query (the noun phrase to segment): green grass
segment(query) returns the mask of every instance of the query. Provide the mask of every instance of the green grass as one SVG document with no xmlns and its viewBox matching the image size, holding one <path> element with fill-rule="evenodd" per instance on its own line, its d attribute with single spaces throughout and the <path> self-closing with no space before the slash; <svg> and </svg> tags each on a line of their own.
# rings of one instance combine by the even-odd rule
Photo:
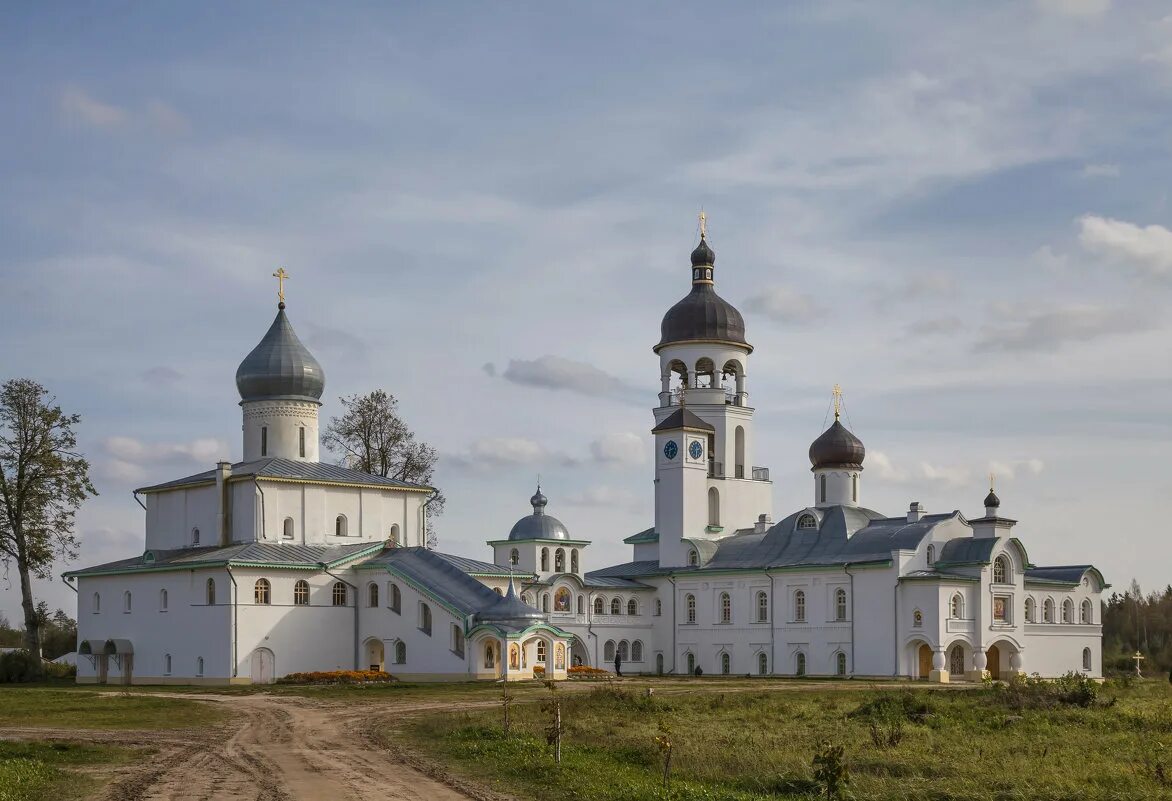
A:
<svg viewBox="0 0 1172 801">
<path fill-rule="evenodd" d="M 97 745 L 63 742 L 20 742 L 0 741 L 0 801 L 34 801 L 82 798 L 95 788 L 99 782 L 92 776 L 72 769 L 127 762 L 137 752 L 126 749 Z"/>
<path fill-rule="evenodd" d="M 930 798 L 936 801 L 1043 799 L 1172 799 L 1172 689 L 1167 682 L 1147 682 L 1130 688 L 1106 687 L 1101 696 L 1114 705 L 1015 710 L 996 689 L 846 691 L 846 684 L 769 689 L 719 682 L 698 682 L 687 693 L 644 696 L 640 690 L 600 687 L 592 692 L 563 696 L 563 718 L 567 728 L 561 766 L 554 765 L 543 732 L 549 716 L 535 703 L 514 705 L 514 736 L 502 736 L 499 708 L 421 717 L 405 724 L 407 740 L 468 778 L 486 782 L 526 799 L 587 799 L 607 801 L 664 797 L 724 801 L 814 797 L 812 757 L 823 739 L 845 746 L 854 798 L 881 801 Z M 653 740 L 666 726 L 674 745 L 672 794 L 662 795 L 661 757 Z M 878 715 L 880 736 L 896 729 L 903 737 L 894 745 L 874 743 L 870 723 Z"/>
<path fill-rule="evenodd" d="M 93 729 L 159 729 L 190 728 L 215 724 L 223 718 L 223 712 L 210 703 L 155 697 L 148 695 L 125 695 L 116 691 L 83 690 L 53 686 L 27 686 L 10 685 L 0 688 L 0 726 Z"/>
</svg>

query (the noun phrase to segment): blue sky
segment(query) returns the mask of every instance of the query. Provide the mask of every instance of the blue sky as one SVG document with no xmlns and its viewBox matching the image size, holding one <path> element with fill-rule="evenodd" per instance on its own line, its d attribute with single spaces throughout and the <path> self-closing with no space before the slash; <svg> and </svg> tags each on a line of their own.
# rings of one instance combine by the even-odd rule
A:
<svg viewBox="0 0 1172 801">
<path fill-rule="evenodd" d="M 587 568 L 627 558 L 619 540 L 652 521 L 650 413 L 659 386 L 653 346 L 662 313 L 686 291 L 698 209 L 707 209 L 720 292 L 744 312 L 753 353 L 748 390 L 758 413 L 757 461 L 773 468 L 776 517 L 810 501 L 807 445 L 822 429 L 831 385 L 844 385 L 850 422 L 868 447 L 863 502 L 893 515 L 919 499 L 931 511 L 979 513 L 989 471 L 1035 563 L 1095 562 L 1113 583 L 1167 584 L 1169 479 L 1172 245 L 1166 189 L 1172 177 L 1172 19 L 1163 3 L 1049 0 L 1032 4 L 793 3 L 755 9 L 751 4 L 387 5 L 119 3 L 8 9 L 0 27 L 0 246 L 0 377 L 36 377 L 84 419 L 81 432 L 101 494 L 79 514 L 83 565 L 136 554 L 142 547 L 142 516 L 128 490 L 199 470 L 240 452 L 234 369 L 271 322 L 276 265 L 287 266 L 290 319 L 327 371 L 326 417 L 338 413 L 337 395 L 383 387 L 397 396 L 412 427 L 443 454 L 438 479 L 450 500 L 439 526 L 441 548 L 478 557 L 522 515 L 539 472 L 554 513 L 579 537 L 592 539 Z M 15 576 L 0 586 L 0 610 L 16 617 Z M 38 587 L 53 605 L 72 603 L 60 583 Z"/>
</svg>

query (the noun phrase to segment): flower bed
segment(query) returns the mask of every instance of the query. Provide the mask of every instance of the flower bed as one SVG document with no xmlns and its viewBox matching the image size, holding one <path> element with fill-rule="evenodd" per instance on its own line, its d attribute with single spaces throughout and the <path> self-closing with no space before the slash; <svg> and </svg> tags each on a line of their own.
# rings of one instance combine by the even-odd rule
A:
<svg viewBox="0 0 1172 801">
<path fill-rule="evenodd" d="M 567 672 L 571 676 L 595 677 L 611 675 L 609 671 L 603 669 L 582 665 L 576 665 L 569 668 Z"/>
<path fill-rule="evenodd" d="M 289 674 L 278 679 L 276 683 L 283 684 L 347 684 L 384 683 L 398 681 L 395 677 L 388 673 L 381 671 L 364 671 L 343 670 L 339 671 L 326 671 L 295 673 Z"/>
</svg>

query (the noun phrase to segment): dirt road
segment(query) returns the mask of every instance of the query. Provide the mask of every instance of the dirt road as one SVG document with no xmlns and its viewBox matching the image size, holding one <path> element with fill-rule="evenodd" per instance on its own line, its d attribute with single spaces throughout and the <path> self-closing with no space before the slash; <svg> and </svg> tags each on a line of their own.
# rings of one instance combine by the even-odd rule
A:
<svg viewBox="0 0 1172 801">
<path fill-rule="evenodd" d="M 144 732 L 26 729 L 5 728 L 5 737 L 53 738 L 148 746 L 157 752 L 117 772 L 101 798 L 111 801 L 338 801 L 382 799 L 389 801 L 460 801 L 498 798 L 471 788 L 455 789 L 453 780 L 439 781 L 412 763 L 411 757 L 380 747 L 369 736 L 374 720 L 369 711 L 356 704 L 328 704 L 297 697 L 251 696 L 218 696 L 212 694 L 182 697 L 232 705 L 232 720 L 209 735 L 208 730 Z"/>
</svg>

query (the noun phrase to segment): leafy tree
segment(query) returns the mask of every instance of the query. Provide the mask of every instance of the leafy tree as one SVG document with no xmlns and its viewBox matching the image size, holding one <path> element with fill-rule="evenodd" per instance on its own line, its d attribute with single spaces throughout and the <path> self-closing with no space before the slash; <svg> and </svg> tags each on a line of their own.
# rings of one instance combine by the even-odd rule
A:
<svg viewBox="0 0 1172 801">
<path fill-rule="evenodd" d="M 1133 580 L 1125 593 L 1114 592 L 1102 606 L 1104 669 L 1127 673 L 1135 669 L 1131 657 L 1137 649 L 1145 656 L 1143 667 L 1148 671 L 1172 671 L 1172 584 L 1159 591 L 1144 595 L 1138 583 Z"/>
<path fill-rule="evenodd" d="M 32 654 L 41 655 L 40 622 L 32 593 L 31 578 L 48 578 L 56 558 L 72 558 L 77 555 L 79 541 L 74 530 L 75 512 L 86 498 L 97 493 L 89 479 L 89 462 L 76 451 L 75 427 L 80 421 L 79 415 L 66 415 L 43 386 L 29 379 L 12 379 L 0 386 L 0 560 L 6 567 L 15 563 L 19 574 L 24 620 L 24 645 Z"/>
<path fill-rule="evenodd" d="M 342 416 L 331 418 L 323 433 L 323 443 L 328 450 L 340 457 L 341 464 L 349 468 L 380 476 L 422 485 L 431 485 L 439 455 L 432 446 L 419 441 L 399 414 L 397 398 L 385 391 L 378 389 L 364 395 L 343 396 L 339 398 L 344 410 Z M 437 490 L 427 507 L 429 535 L 428 546 L 435 547 L 434 534 L 430 533 L 430 519 L 442 513 L 445 502 L 444 495 Z"/>
</svg>

